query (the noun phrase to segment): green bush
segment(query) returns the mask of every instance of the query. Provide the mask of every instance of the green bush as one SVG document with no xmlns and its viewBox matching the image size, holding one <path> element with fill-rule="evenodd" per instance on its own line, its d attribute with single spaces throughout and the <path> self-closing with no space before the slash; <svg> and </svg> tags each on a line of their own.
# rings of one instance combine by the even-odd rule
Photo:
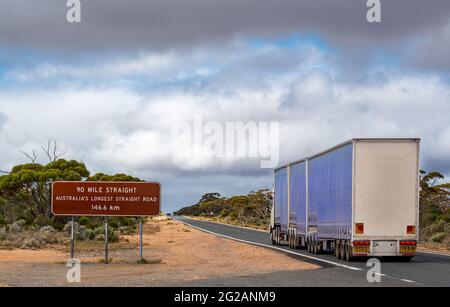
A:
<svg viewBox="0 0 450 307">
<path fill-rule="evenodd" d="M 3 215 L 0 215 L 0 226 L 4 226 L 8 224 L 7 223 Z"/>
<path fill-rule="evenodd" d="M 39 215 L 38 216 L 37 215 L 31 224 L 39 227 L 41 227 L 49 225 L 53 225 L 53 223 L 52 219 L 47 217 L 43 215 Z"/>
<path fill-rule="evenodd" d="M 433 242 L 438 243 L 442 243 L 446 236 L 446 233 L 442 232 L 438 232 L 440 233 L 436 233 L 432 236 L 430 240 Z"/>
<path fill-rule="evenodd" d="M 229 216 L 232 220 L 236 220 L 238 216 L 236 212 L 231 212 L 229 215 Z"/>
<path fill-rule="evenodd" d="M 231 212 L 227 209 L 223 209 L 220 213 L 220 217 L 225 218 L 223 217 L 227 217 L 230 213 Z"/>
<path fill-rule="evenodd" d="M 90 219 L 87 217 L 83 216 L 79 218 L 78 223 L 81 225 L 85 226 L 89 226 L 90 224 Z"/>
<path fill-rule="evenodd" d="M 93 234 L 95 240 L 102 241 L 105 239 L 105 224 L 94 229 Z M 115 229 L 109 225 L 108 226 L 108 240 L 111 242 L 117 242 L 119 238 L 118 237 L 117 233 L 113 230 Z"/>
</svg>

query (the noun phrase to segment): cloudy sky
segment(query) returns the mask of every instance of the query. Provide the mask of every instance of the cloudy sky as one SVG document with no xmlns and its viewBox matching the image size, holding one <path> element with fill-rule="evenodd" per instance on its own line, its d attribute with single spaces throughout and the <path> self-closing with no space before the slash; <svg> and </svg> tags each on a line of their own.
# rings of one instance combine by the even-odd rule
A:
<svg viewBox="0 0 450 307">
<path fill-rule="evenodd" d="M 256 159 L 181 159 L 173 156 L 172 127 L 176 121 L 192 122 L 195 114 L 202 116 L 203 120 L 224 123 L 228 121 L 280 122 L 280 163 L 296 160 L 353 137 L 422 137 L 421 168 L 450 174 L 450 0 L 382 0 L 382 23 L 371 24 L 366 21 L 366 0 L 302 0 L 81 0 L 81 24 L 67 23 L 65 0 L 20 1 L 0 0 L 0 169 L 7 170 L 14 164 L 28 162 L 20 151 L 30 151 L 54 137 L 68 152 L 66 158 L 82 159 L 93 172 L 115 173 L 120 172 L 162 182 L 164 192 L 163 209 L 168 212 L 176 208 L 193 203 L 205 193 L 214 191 L 230 195 L 273 186 L 272 170 L 261 169 Z"/>
</svg>

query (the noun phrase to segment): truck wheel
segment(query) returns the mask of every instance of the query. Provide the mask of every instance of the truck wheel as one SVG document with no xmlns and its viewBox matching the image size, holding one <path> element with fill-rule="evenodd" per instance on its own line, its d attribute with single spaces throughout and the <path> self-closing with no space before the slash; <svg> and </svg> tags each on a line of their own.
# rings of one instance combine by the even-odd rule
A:
<svg viewBox="0 0 450 307">
<path fill-rule="evenodd" d="M 334 241 L 334 245 L 333 249 L 334 247 L 333 253 L 334 251 L 334 255 L 337 259 L 338 257 L 338 241 L 336 240 Z"/>
<path fill-rule="evenodd" d="M 349 242 L 347 242 L 346 247 L 346 258 L 345 260 L 349 262 L 353 261 L 354 259 L 352 251 L 351 243 Z"/>
<path fill-rule="evenodd" d="M 340 240 L 336 240 L 335 250 L 335 254 L 337 259 L 341 259 L 340 244 Z"/>
<path fill-rule="evenodd" d="M 313 243 L 313 254 L 317 254 L 318 252 L 317 248 L 318 250 L 318 248 L 316 240 L 314 240 Z"/>
<path fill-rule="evenodd" d="M 317 242 L 317 254 L 322 254 L 323 250 L 322 251 L 323 246 L 323 242 L 322 241 L 318 241 L 320 242 Z"/>
<path fill-rule="evenodd" d="M 272 245 L 275 245 L 276 241 L 275 243 L 274 234 L 274 229 L 271 229 L 270 236 L 271 241 Z"/>
<path fill-rule="evenodd" d="M 345 260 L 347 256 L 346 247 L 346 241 L 342 241 L 340 245 L 340 255 L 342 260 Z"/>
<path fill-rule="evenodd" d="M 311 252 L 310 240 L 307 240 L 306 243 L 306 245 L 308 253 L 312 253 Z"/>
</svg>

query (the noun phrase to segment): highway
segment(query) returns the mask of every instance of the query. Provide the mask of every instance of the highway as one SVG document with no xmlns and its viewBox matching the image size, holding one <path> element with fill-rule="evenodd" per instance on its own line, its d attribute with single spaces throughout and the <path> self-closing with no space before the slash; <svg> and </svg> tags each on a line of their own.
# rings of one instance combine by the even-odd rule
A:
<svg viewBox="0 0 450 307">
<path fill-rule="evenodd" d="M 366 261 L 347 262 L 338 260 L 332 255 L 316 255 L 310 254 L 305 250 L 293 250 L 285 246 L 273 246 L 270 241 L 268 233 L 256 230 L 210 222 L 196 220 L 184 217 L 176 216 L 174 219 L 206 232 L 246 243 L 274 249 L 292 256 L 304 261 L 320 265 L 321 269 L 305 272 L 285 272 L 260 276 L 224 280 L 216 279 L 205 285 L 221 286 L 349 286 L 450 286 L 450 256 L 420 252 L 410 263 L 398 262 L 386 260 L 381 262 L 380 283 L 369 283 L 366 278 L 367 272 L 370 268 L 366 266 Z"/>
</svg>

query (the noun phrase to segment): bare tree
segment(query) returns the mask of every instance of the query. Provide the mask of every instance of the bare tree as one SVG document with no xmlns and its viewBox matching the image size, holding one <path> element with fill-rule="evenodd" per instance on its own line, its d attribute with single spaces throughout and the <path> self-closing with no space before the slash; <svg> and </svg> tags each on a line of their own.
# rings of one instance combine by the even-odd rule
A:
<svg viewBox="0 0 450 307">
<path fill-rule="evenodd" d="M 58 152 L 59 150 L 59 145 L 56 140 L 49 138 L 46 146 L 41 146 L 42 149 L 45 154 L 48 158 L 50 162 L 54 162 L 63 156 L 68 152 L 65 150 L 62 152 Z"/>
<path fill-rule="evenodd" d="M 35 163 L 37 159 L 37 156 L 35 150 L 33 150 L 31 154 L 24 151 L 19 151 L 28 158 L 30 159 L 32 164 L 36 164 Z"/>
</svg>

